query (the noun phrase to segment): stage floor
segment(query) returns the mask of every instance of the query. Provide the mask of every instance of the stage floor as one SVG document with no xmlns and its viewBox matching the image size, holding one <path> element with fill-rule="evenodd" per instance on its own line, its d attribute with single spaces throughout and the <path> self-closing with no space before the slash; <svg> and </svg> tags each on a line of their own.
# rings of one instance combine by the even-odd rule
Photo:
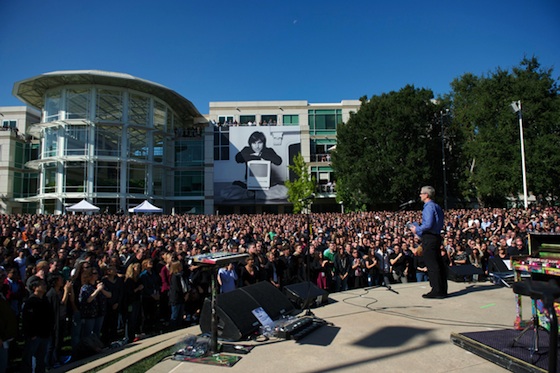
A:
<svg viewBox="0 0 560 373">
<path fill-rule="evenodd" d="M 371 370 L 386 372 L 466 372 L 491 373 L 508 371 L 498 365 L 454 344 L 452 334 L 493 331 L 512 329 L 515 316 L 515 302 L 512 290 L 489 283 L 461 283 L 449 282 L 450 297 L 442 300 L 424 299 L 420 296 L 428 291 L 427 283 L 398 284 L 392 287 L 395 292 L 382 288 L 353 290 L 331 295 L 329 304 L 312 310 L 315 315 L 329 323 L 300 340 L 269 340 L 265 342 L 238 342 L 255 345 L 251 352 L 245 355 L 232 367 L 223 367 L 165 359 L 148 372 L 155 373 L 208 372 L 360 372 Z M 197 326 L 185 329 L 186 334 L 198 335 L 201 331 Z"/>
</svg>

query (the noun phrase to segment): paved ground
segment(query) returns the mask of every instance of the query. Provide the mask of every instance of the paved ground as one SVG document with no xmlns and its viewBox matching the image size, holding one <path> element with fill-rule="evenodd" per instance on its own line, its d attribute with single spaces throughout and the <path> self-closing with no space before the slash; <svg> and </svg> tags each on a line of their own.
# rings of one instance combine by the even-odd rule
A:
<svg viewBox="0 0 560 373">
<path fill-rule="evenodd" d="M 392 287 L 397 293 L 382 288 L 354 290 L 342 293 L 331 294 L 331 304 L 313 310 L 315 315 L 332 324 L 321 328 L 299 341 L 287 340 L 271 340 L 259 344 L 231 368 L 212 366 L 166 359 L 151 369 L 150 373 L 215 372 L 361 372 L 368 371 L 389 372 L 469 372 L 487 373 L 506 372 L 502 368 L 453 344 L 450 340 L 451 333 L 503 329 L 512 327 L 515 315 L 515 305 L 512 290 L 487 283 L 461 283 L 449 282 L 450 297 L 443 300 L 424 299 L 420 296 L 428 291 L 426 283 L 399 284 Z M 185 334 L 197 335 L 201 332 L 197 326 L 185 330 Z"/>
</svg>

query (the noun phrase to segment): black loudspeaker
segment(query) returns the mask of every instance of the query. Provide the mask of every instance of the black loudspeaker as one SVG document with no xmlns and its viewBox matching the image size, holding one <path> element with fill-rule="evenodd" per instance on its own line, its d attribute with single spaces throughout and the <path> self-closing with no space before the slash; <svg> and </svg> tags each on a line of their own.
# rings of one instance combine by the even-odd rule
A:
<svg viewBox="0 0 560 373">
<path fill-rule="evenodd" d="M 328 303 L 328 292 L 319 288 L 311 282 L 303 282 L 285 286 L 284 291 L 289 300 L 297 307 L 301 309 L 316 307 Z"/>
<path fill-rule="evenodd" d="M 272 320 L 277 320 L 283 316 L 292 314 L 294 310 L 294 307 L 291 301 L 277 288 L 268 281 L 262 281 L 252 285 L 243 287 L 238 290 L 246 293 L 254 299 L 264 310 Z"/>
<path fill-rule="evenodd" d="M 273 321 L 284 315 L 292 313 L 294 309 L 292 304 L 281 291 L 268 282 L 260 282 L 256 284 L 240 288 L 227 293 L 219 294 L 216 299 L 217 305 L 216 310 L 218 318 L 218 322 L 217 326 L 219 338 L 232 341 L 238 341 L 257 331 L 261 325 L 257 318 L 253 315 L 252 311 L 260 307 L 269 315 Z M 206 298 L 201 312 L 200 321 L 201 332 L 211 334 L 212 312 L 210 298 Z"/>
<path fill-rule="evenodd" d="M 253 333 L 258 330 L 260 323 L 252 313 L 252 310 L 261 306 L 246 293 L 238 289 L 227 293 L 219 294 L 217 298 L 217 305 L 216 310 L 218 318 L 218 337 L 226 340 L 237 341 Z M 203 333 L 211 333 L 212 313 L 210 298 L 206 298 L 201 312 L 200 321 L 200 328 Z"/>
<path fill-rule="evenodd" d="M 455 281 L 453 282 L 458 282 L 473 281 L 473 276 L 477 275 L 481 281 L 484 275 L 484 271 L 480 268 L 475 267 L 471 264 L 464 264 L 466 265 L 451 266 L 449 267 L 448 276 L 448 280 Z"/>
</svg>

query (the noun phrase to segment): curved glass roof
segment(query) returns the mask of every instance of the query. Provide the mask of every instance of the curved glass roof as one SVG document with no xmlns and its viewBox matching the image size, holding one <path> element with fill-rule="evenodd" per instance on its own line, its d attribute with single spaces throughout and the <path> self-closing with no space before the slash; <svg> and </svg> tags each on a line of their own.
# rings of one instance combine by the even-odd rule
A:
<svg viewBox="0 0 560 373">
<path fill-rule="evenodd" d="M 165 102 L 176 112 L 180 119 L 186 122 L 192 122 L 192 118 L 203 118 L 203 116 L 190 101 L 174 91 L 162 85 L 132 76 L 128 74 L 111 72 L 96 70 L 71 70 L 67 71 L 58 71 L 47 73 L 14 83 L 13 94 L 27 104 L 36 108 L 42 108 L 44 104 L 44 95 L 47 90 L 61 86 L 72 85 L 98 85 L 111 86 L 130 89 L 150 94 Z M 195 120 L 194 123 L 200 122 Z"/>
</svg>

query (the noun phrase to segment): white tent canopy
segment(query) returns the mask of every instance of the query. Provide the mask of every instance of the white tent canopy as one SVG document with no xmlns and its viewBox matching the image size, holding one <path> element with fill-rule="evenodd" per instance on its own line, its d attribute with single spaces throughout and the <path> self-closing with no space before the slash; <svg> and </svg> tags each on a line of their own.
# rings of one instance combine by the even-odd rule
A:
<svg viewBox="0 0 560 373">
<path fill-rule="evenodd" d="M 75 212 L 97 212 L 101 209 L 100 208 L 90 203 L 84 199 L 78 203 L 73 205 L 66 208 L 66 211 Z"/>
<path fill-rule="evenodd" d="M 159 213 L 163 212 L 163 209 L 155 206 L 150 203 L 150 202 L 146 200 L 139 205 L 131 208 L 130 207 L 128 211 L 132 213 Z"/>
</svg>

